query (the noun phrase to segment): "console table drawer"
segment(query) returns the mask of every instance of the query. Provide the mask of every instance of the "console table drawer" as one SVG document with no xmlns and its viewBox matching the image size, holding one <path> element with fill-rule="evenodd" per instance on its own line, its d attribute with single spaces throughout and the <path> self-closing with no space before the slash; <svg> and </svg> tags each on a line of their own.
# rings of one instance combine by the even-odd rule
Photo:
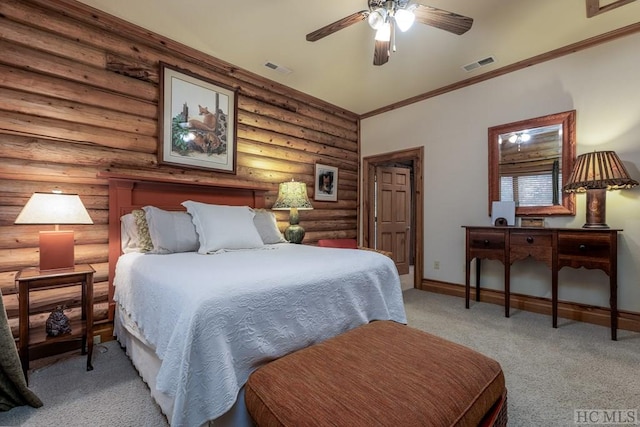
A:
<svg viewBox="0 0 640 427">
<path fill-rule="evenodd" d="M 514 245 L 546 247 L 552 247 L 552 233 L 545 231 L 529 231 L 525 232 L 517 231 L 512 231 L 510 235 L 510 243 L 512 246 Z"/>
<path fill-rule="evenodd" d="M 599 234 L 593 233 L 580 233 L 558 232 L 558 254 L 561 258 L 566 256 L 603 259 L 608 261 L 611 253 L 611 240 L 610 233 L 603 233 Z"/>
<path fill-rule="evenodd" d="M 491 250 L 504 250 L 505 246 L 505 232 L 485 231 L 469 231 L 469 245 L 470 249 Z"/>
</svg>

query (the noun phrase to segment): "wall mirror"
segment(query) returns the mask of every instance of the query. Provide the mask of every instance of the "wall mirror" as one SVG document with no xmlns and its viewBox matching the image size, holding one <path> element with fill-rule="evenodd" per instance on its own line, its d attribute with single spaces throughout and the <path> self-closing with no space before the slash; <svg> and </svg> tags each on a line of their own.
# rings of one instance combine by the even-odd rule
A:
<svg viewBox="0 0 640 427">
<path fill-rule="evenodd" d="M 573 110 L 492 127 L 488 129 L 489 157 L 489 212 L 491 216 L 492 201 L 516 201 L 516 216 L 541 215 L 575 215 L 575 194 L 564 193 L 562 189 L 572 170 L 575 159 L 575 120 L 576 112 Z"/>
</svg>

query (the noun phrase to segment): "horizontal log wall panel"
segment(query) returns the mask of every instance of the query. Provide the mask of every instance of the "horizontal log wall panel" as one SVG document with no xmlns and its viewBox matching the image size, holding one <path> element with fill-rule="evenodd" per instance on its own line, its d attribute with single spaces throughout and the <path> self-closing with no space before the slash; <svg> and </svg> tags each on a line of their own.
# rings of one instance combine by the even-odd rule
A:
<svg viewBox="0 0 640 427">
<path fill-rule="evenodd" d="M 70 141 L 86 143 L 139 152 L 154 153 L 157 149 L 157 141 L 155 137 L 129 132 L 100 128 L 77 123 L 5 111 L 0 111 L 0 130 L 10 133 L 29 135 L 33 135 Z"/>
<path fill-rule="evenodd" d="M 35 247 L 39 245 L 39 231 L 52 230 L 53 226 L 21 225 L 11 225 L 7 226 L 0 226 L 0 248 L 22 248 Z M 83 225 L 61 226 L 63 230 L 68 229 L 74 231 L 74 239 L 77 245 L 99 243 L 108 243 L 108 224 Z"/>
<path fill-rule="evenodd" d="M 329 134 L 344 139 L 352 141 L 357 141 L 357 130 L 350 131 L 322 121 L 320 120 L 293 113 L 274 106 L 267 103 L 246 97 L 242 97 L 239 101 L 238 108 L 261 116 L 273 118 L 287 123 L 297 125 L 304 128 L 311 129 Z"/>
<path fill-rule="evenodd" d="M 151 101 L 157 101 L 158 97 L 157 85 L 137 80 L 132 80 L 122 75 L 82 64 L 70 59 L 54 56 L 48 53 L 0 40 L 0 51 L 4 52 L 0 57 L 0 62 L 19 68 L 33 70 L 45 74 L 64 78 L 74 82 L 82 83 L 123 94 L 135 93 L 136 97 Z"/>
<path fill-rule="evenodd" d="M 0 17 L 0 38 L 19 44 L 69 58 L 86 65 L 102 68 L 106 67 L 105 52 L 82 44 L 73 40 L 53 34 L 49 31 L 45 31 Z"/>
<path fill-rule="evenodd" d="M 353 146 L 354 142 L 337 138 L 331 135 L 318 131 L 310 129 L 302 128 L 294 124 L 262 116 L 261 115 L 244 111 L 238 111 L 238 123 L 262 129 L 274 130 L 279 133 L 313 141 L 322 144 L 328 144 L 337 147 L 347 149 Z"/>
<path fill-rule="evenodd" d="M 15 270 L 39 265 L 39 250 L 37 246 L 32 248 L 0 249 L 0 271 Z M 90 263 L 105 262 L 106 257 L 105 255 L 108 248 L 108 244 L 91 244 L 83 245 L 77 244 L 75 247 L 75 259 L 76 263 Z"/>
<path fill-rule="evenodd" d="M 259 142 L 242 138 L 238 138 L 238 152 L 242 153 L 258 155 L 264 158 L 285 160 L 286 161 L 313 164 L 316 162 L 330 162 L 341 170 L 351 170 L 356 173 L 357 165 L 353 161 L 338 159 L 323 155 L 318 155 L 310 152 L 304 151 L 294 148 L 285 148 L 271 144 L 263 144 Z"/>
<path fill-rule="evenodd" d="M 129 115 L 152 119 L 157 122 L 158 108 L 156 103 L 134 99 L 122 94 L 113 93 L 81 83 L 69 84 L 67 79 L 44 75 L 27 70 L 18 69 L 0 64 L 0 87 L 29 91 L 59 99 L 81 103 L 88 106 L 97 106 L 104 109 L 106 113 L 113 111 L 125 112 Z"/>
<path fill-rule="evenodd" d="M 313 210 L 300 212 L 301 224 L 308 230 L 304 243 L 315 244 L 320 238 L 356 238 L 358 226 L 359 126 L 357 115 L 120 20 L 72 0 L 3 0 L 0 4 L 0 182 L 3 190 L 0 196 L 0 289 L 9 312 L 11 329 L 17 334 L 17 292 L 14 281 L 16 271 L 38 265 L 38 232 L 53 226 L 13 225 L 16 217 L 33 192 L 56 189 L 80 195 L 95 224 L 61 227 L 74 230 L 76 262 L 91 263 L 96 270 L 96 321 L 107 319 L 104 288 L 108 282 L 108 191 L 103 172 L 144 178 L 225 185 L 245 185 L 266 189 L 266 208 L 275 203 L 279 183 L 293 179 L 306 183 Z M 204 78 L 237 89 L 237 162 L 235 175 L 159 164 L 158 159 L 159 74 L 161 62 L 189 71 Z M 314 201 L 315 163 L 338 167 L 337 202 Z M 78 299 L 70 291 L 50 290 L 35 304 L 44 312 L 31 315 L 30 322 L 42 325 L 52 307 L 59 303 L 69 304 L 71 316 L 79 315 Z M 279 227 L 283 230 L 288 224 L 288 211 L 275 211 Z"/>
<path fill-rule="evenodd" d="M 357 165 L 357 154 L 356 152 L 343 149 L 306 140 L 302 138 L 297 138 L 289 136 L 273 131 L 245 126 L 239 123 L 238 128 L 238 137 L 253 141 L 262 142 L 278 147 L 283 147 L 292 148 L 301 151 L 322 155 L 333 158 L 346 160 Z"/>
<path fill-rule="evenodd" d="M 28 160 L 18 160 L 7 158 L 0 158 L 0 179 L 9 180 L 13 178 L 24 180 L 28 180 L 41 181 L 45 180 L 50 182 L 51 187 L 55 187 L 60 183 L 59 187 L 64 187 L 64 183 L 105 184 L 104 180 L 96 177 L 96 169 L 89 166 L 74 166 L 70 164 L 56 164 L 41 162 L 35 162 Z"/>
<path fill-rule="evenodd" d="M 55 162 L 61 164 L 67 163 L 76 165 L 91 166 L 93 171 L 95 167 L 132 166 L 138 166 L 153 167 L 157 166 L 157 158 L 155 154 L 137 152 L 122 150 L 115 150 L 104 147 L 79 143 L 71 143 L 67 141 L 47 140 L 35 137 L 30 137 L 18 135 L 4 135 L 0 147 L 0 157 L 10 159 L 26 159 L 41 162 Z"/>
<path fill-rule="evenodd" d="M 19 197 L 22 195 L 30 197 L 35 192 L 50 191 L 55 188 L 50 182 L 40 181 L 22 181 L 15 179 L 9 180 L 0 180 L 0 186 L 6 194 L 13 195 Z M 64 193 L 82 194 L 81 199 L 85 196 L 103 196 L 106 201 L 108 198 L 108 187 L 102 182 L 98 185 L 88 185 L 72 183 L 64 184 Z M 3 144 L 0 144 L 0 150 L 3 146 L 4 142 L 10 139 L 14 135 L 2 135 Z M 105 208 L 107 208 L 108 203 L 105 203 Z"/>
<path fill-rule="evenodd" d="M 101 107 L 88 106 L 78 102 L 67 101 L 32 93 L 0 88 L 0 110 L 13 111 L 28 115 L 37 116 L 61 120 L 67 120 L 75 116 L 82 120 L 82 124 L 100 127 L 113 130 L 152 136 L 157 135 L 157 120 L 138 117 L 126 112 L 109 111 Z M 10 99 L 12 105 L 7 105 Z M 154 143 L 151 148 L 156 148 Z"/>
</svg>

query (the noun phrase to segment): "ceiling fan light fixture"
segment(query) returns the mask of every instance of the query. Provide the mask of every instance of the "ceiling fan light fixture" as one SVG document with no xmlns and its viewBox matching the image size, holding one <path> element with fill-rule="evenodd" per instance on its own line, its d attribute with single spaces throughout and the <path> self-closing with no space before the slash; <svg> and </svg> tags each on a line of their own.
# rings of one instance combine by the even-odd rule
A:
<svg viewBox="0 0 640 427">
<path fill-rule="evenodd" d="M 391 26 L 389 22 L 386 22 L 376 31 L 375 40 L 385 42 L 389 42 L 391 38 Z"/>
<path fill-rule="evenodd" d="M 412 11 L 405 9 L 398 9 L 395 13 L 394 18 L 397 25 L 399 29 L 403 32 L 407 31 L 413 24 L 415 20 L 415 15 Z"/>
<path fill-rule="evenodd" d="M 387 17 L 388 15 L 387 11 L 383 8 L 377 8 L 369 14 L 367 19 L 369 24 L 372 29 L 376 30 L 380 30 L 387 21 Z"/>
</svg>

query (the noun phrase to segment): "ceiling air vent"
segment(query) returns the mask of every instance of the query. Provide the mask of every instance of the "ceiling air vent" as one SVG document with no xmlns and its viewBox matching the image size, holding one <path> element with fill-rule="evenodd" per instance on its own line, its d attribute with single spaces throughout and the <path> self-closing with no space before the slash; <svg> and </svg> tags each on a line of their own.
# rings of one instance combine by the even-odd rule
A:
<svg viewBox="0 0 640 427">
<path fill-rule="evenodd" d="M 264 66 L 268 68 L 278 72 L 282 74 L 289 74 L 293 71 L 292 70 L 282 66 L 280 66 L 272 62 L 268 61 L 264 63 Z"/>
<path fill-rule="evenodd" d="M 497 61 L 496 60 L 494 56 L 491 56 L 487 57 L 469 64 L 465 65 L 462 67 L 465 71 L 469 72 L 481 67 L 492 64 Z"/>
</svg>

